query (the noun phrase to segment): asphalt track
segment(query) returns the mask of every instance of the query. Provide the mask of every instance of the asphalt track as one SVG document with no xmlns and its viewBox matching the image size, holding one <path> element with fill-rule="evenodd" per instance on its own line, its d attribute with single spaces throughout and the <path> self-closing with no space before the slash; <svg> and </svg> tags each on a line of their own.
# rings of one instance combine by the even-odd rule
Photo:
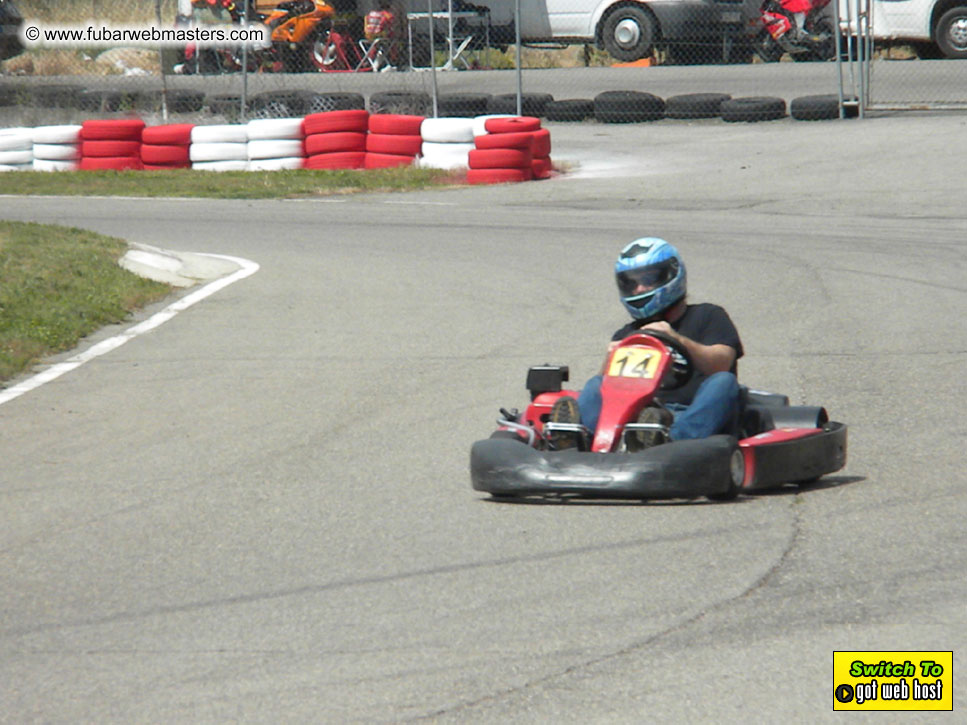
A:
<svg viewBox="0 0 967 725">
<path fill-rule="evenodd" d="M 710 121 L 633 126 L 551 125 L 556 159 L 574 165 L 572 176 L 524 185 L 291 202 L 0 199 L 0 217 L 77 225 L 165 248 L 246 257 L 261 269 L 108 354 L 0 407 L 0 719 L 4 722 L 840 722 L 884 722 L 878 715 L 833 713 L 832 658 L 835 650 L 967 651 L 964 427 L 965 222 L 961 175 L 949 152 L 967 132 L 964 116 L 939 115 L 815 123 L 787 121 L 739 126 Z M 692 300 L 714 300 L 728 307 L 747 347 L 739 375 L 748 384 L 821 405 L 850 426 L 849 465 L 817 485 L 718 504 L 496 503 L 470 489 L 467 460 L 472 440 L 489 435 L 498 406 L 523 405 L 528 364 L 569 363 L 576 384 L 596 370 L 610 332 L 624 320 L 609 270 L 619 246 L 645 233 L 673 239 L 687 258 Z M 966 708 L 964 680 L 955 671 L 950 721 Z"/>
</svg>

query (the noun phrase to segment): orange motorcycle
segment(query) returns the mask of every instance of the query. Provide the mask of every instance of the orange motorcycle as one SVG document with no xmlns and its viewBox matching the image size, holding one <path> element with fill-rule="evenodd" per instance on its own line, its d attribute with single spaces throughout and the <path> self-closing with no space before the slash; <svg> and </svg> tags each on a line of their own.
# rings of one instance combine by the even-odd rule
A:
<svg viewBox="0 0 967 725">
<path fill-rule="evenodd" d="M 311 59 L 314 45 L 320 37 L 325 37 L 336 9 L 323 0 L 288 0 L 279 4 L 266 15 L 261 16 L 260 21 L 270 29 L 271 47 L 262 53 L 269 55 L 268 60 L 272 70 L 294 72 L 302 72 L 314 69 Z"/>
</svg>

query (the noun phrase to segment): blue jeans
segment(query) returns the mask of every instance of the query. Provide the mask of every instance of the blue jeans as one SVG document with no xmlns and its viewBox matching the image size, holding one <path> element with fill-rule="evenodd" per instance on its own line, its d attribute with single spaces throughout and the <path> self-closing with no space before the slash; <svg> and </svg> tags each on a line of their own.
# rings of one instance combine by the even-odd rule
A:
<svg viewBox="0 0 967 725">
<path fill-rule="evenodd" d="M 674 414 L 674 421 L 670 429 L 671 440 L 699 439 L 730 430 L 738 415 L 739 401 L 739 387 L 736 376 L 729 372 L 718 372 L 706 378 L 698 388 L 690 406 L 671 402 L 665 406 Z M 603 376 L 597 375 L 588 380 L 577 399 L 582 424 L 593 432 L 596 428 L 602 405 L 601 388 Z"/>
</svg>

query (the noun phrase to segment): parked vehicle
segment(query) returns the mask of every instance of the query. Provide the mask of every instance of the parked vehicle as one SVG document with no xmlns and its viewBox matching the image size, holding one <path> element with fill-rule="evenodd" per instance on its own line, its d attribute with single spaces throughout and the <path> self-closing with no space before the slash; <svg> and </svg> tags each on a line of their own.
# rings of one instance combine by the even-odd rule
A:
<svg viewBox="0 0 967 725">
<path fill-rule="evenodd" d="M 15 3 L 10 0 L 0 0 L 0 60 L 6 60 L 20 54 L 24 49 L 19 36 L 20 30 L 23 23 L 23 18 L 19 9 Z"/>
<path fill-rule="evenodd" d="M 656 49 L 667 49 L 680 57 L 692 49 L 711 59 L 723 57 L 723 48 L 732 46 L 731 40 L 736 39 L 735 47 L 747 47 L 746 24 L 750 14 L 746 9 L 749 0 L 520 0 L 520 34 L 523 44 L 590 44 L 605 50 L 617 61 L 632 62 L 651 56 Z M 495 44 L 511 44 L 514 40 L 515 0 L 474 0 L 474 4 L 453 0 L 452 7 L 457 16 L 464 11 L 482 10 L 489 13 L 490 37 Z M 424 0 L 407 0 L 407 8 L 413 13 L 427 12 Z M 446 16 L 436 18 L 436 33 L 446 34 L 448 27 Z M 446 13 L 448 0 L 434 2 L 435 9 Z M 418 30 L 425 34 L 425 21 Z"/>
<path fill-rule="evenodd" d="M 754 49 L 764 62 L 777 62 L 785 52 L 795 61 L 826 61 L 835 57 L 836 45 L 834 21 L 827 10 L 830 0 L 765 0 L 760 7 L 762 28 L 752 41 Z"/>
<path fill-rule="evenodd" d="M 915 46 L 921 58 L 967 58 L 967 0 L 862 0 L 864 5 L 870 3 L 873 40 L 880 42 L 908 42 Z M 839 0 L 840 16 L 844 21 L 844 30 L 848 19 L 854 19 L 850 28 L 851 34 L 855 34 L 856 0 Z"/>
</svg>

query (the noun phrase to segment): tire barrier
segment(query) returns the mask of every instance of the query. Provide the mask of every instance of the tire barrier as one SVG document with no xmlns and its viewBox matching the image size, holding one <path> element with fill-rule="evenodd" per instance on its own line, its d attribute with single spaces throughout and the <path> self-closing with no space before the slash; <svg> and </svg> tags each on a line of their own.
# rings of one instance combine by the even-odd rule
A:
<svg viewBox="0 0 967 725">
<path fill-rule="evenodd" d="M 190 151 L 191 137 L 194 124 L 167 124 L 158 126 L 146 127 L 142 133 L 141 159 L 145 170 L 162 170 L 176 168 L 191 168 Z"/>
<path fill-rule="evenodd" d="M 483 133 L 474 137 L 475 149 L 468 154 L 468 184 L 506 183 L 548 178 L 552 172 L 550 131 L 541 127 L 540 119 L 535 117 L 492 116 L 479 121 L 474 119 L 477 129 L 482 127 Z"/>
<path fill-rule="evenodd" d="M 420 134 L 424 116 L 408 114 L 371 114 L 368 123 L 368 132 L 366 140 L 366 157 L 363 168 L 371 169 L 413 165 L 421 151 L 423 139 Z"/>
<path fill-rule="evenodd" d="M 189 159 L 193 169 L 215 171 L 248 170 L 248 143 L 247 124 L 220 124 L 207 126 L 195 126 L 190 133 Z"/>
<path fill-rule="evenodd" d="M 33 142 L 31 129 L 19 127 L 0 130 L 0 170 L 7 171 L 29 170 L 33 168 Z"/>
<path fill-rule="evenodd" d="M 249 171 L 263 171 L 297 169 L 303 168 L 306 156 L 305 144 L 304 117 L 288 117 L 289 118 L 253 119 L 246 124 L 247 138 L 247 155 L 249 162 Z"/>
<path fill-rule="evenodd" d="M 544 109 L 544 115 L 549 121 L 560 122 L 580 122 L 594 116 L 594 102 L 590 99 L 566 99 L 547 103 Z"/>
<path fill-rule="evenodd" d="M 693 93 L 673 96 L 666 99 L 665 106 L 665 117 L 676 119 L 688 119 L 711 118 L 720 116 L 722 103 L 732 99 L 731 95 L 724 93 Z"/>
<path fill-rule="evenodd" d="M 120 119 L 116 120 L 90 120 L 82 122 L 80 132 L 80 170 L 138 170 L 143 168 L 140 151 L 145 123 L 139 119 Z"/>
<path fill-rule="evenodd" d="M 790 104 L 789 111 L 791 117 L 798 120 L 810 121 L 840 119 L 840 103 L 839 96 L 834 94 L 827 95 L 813 95 L 794 98 Z M 858 107 L 855 99 L 844 99 L 850 103 L 844 105 L 844 117 L 853 118 L 858 115 Z"/>
<path fill-rule="evenodd" d="M 663 99 L 650 93 L 638 91 L 605 91 L 594 97 L 594 116 L 597 121 L 604 123 L 634 123 L 659 120 L 665 118 L 665 103 Z"/>
<path fill-rule="evenodd" d="M 305 168 L 314 169 L 358 169 L 364 166 L 366 155 L 366 141 L 369 125 L 369 112 L 361 108 L 326 111 L 307 115 L 304 120 L 304 125 L 306 155 Z"/>
<path fill-rule="evenodd" d="M 80 149 L 80 135 L 81 125 L 57 125 L 36 127 L 32 131 L 32 152 L 33 156 L 32 169 L 38 171 L 64 171 L 75 170 L 79 169 Z"/>
<path fill-rule="evenodd" d="M 780 119 L 786 117 L 786 104 L 784 99 L 775 97 L 742 97 L 728 100 L 722 103 L 720 108 L 722 120 L 729 122 L 756 122 Z"/>
<path fill-rule="evenodd" d="M 469 183 L 501 183 L 547 177 L 552 174 L 550 130 L 542 128 L 539 118 L 499 114 L 470 117 L 426 117 L 409 114 L 372 114 L 364 109 L 344 109 L 297 117 L 254 119 L 245 124 L 168 124 L 146 127 L 141 119 L 94 120 L 74 125 L 0 129 L 0 170 L 161 170 L 179 168 L 214 171 L 309 169 L 371 169 L 416 165 L 426 168 L 466 171 Z"/>
</svg>

